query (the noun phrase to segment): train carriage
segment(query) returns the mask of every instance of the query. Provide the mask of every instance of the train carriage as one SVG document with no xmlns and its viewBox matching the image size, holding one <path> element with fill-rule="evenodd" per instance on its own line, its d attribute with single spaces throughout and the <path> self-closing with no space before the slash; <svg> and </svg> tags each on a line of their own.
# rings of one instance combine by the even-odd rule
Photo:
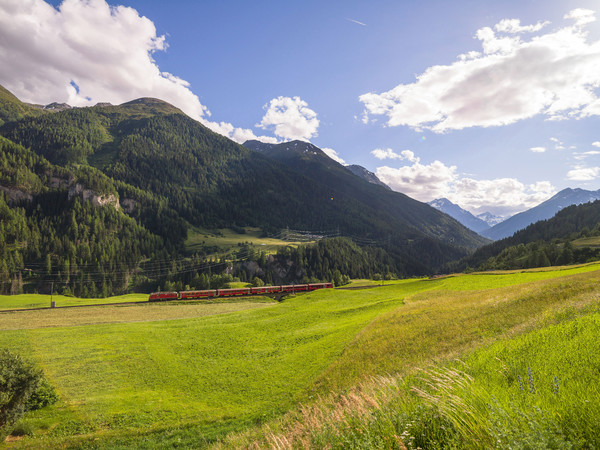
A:
<svg viewBox="0 0 600 450">
<path fill-rule="evenodd" d="M 259 287 L 252 287 L 251 290 L 251 294 L 255 295 L 258 294 L 266 294 L 277 293 L 281 292 L 281 286 L 263 286 Z"/>
<path fill-rule="evenodd" d="M 178 299 L 178 292 L 154 292 L 156 293 L 151 293 L 149 297 L 149 301 L 165 301 Z"/>
<path fill-rule="evenodd" d="M 241 295 L 250 295 L 251 293 L 251 288 L 235 288 L 231 289 L 221 289 L 217 290 L 217 296 L 220 297 L 234 296 Z"/>
<path fill-rule="evenodd" d="M 150 294 L 149 301 L 164 301 L 180 299 L 187 300 L 203 298 L 222 297 L 268 294 L 294 292 L 313 291 L 318 289 L 333 288 L 333 283 L 312 283 L 310 284 L 298 284 L 244 288 L 201 290 L 173 292 L 157 292 Z"/>
<path fill-rule="evenodd" d="M 285 285 L 281 286 L 281 292 L 298 292 L 305 291 L 309 290 L 309 285 L 307 284 L 299 284 L 297 285 Z"/>
<path fill-rule="evenodd" d="M 183 299 L 193 299 L 206 298 L 215 297 L 216 295 L 217 290 L 198 290 L 194 291 L 181 291 L 180 294 L 180 298 Z"/>
</svg>

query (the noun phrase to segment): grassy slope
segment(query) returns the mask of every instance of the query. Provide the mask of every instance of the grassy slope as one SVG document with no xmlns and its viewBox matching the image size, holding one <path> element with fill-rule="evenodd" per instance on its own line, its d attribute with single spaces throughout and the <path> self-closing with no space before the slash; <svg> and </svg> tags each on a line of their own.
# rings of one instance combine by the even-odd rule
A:
<svg viewBox="0 0 600 450">
<path fill-rule="evenodd" d="M 600 246 L 600 236 L 594 236 L 590 237 L 577 239 L 571 242 L 574 247 L 579 247 L 577 248 L 586 247 L 591 247 L 596 248 Z"/>
<path fill-rule="evenodd" d="M 281 420 L 270 423 L 268 427 L 229 436 L 222 447 L 244 447 L 261 448 L 281 445 L 310 448 L 452 448 L 567 448 L 569 442 L 578 447 L 599 446 L 600 438 L 596 431 L 600 425 L 600 390 L 598 384 L 600 345 L 596 339 L 600 323 L 600 272 L 579 273 L 557 278 L 557 273 L 547 272 L 548 280 L 479 291 L 431 291 L 406 298 L 405 306 L 379 317 L 363 330 L 342 356 L 326 371 L 317 384 L 320 391 L 344 392 L 348 385 L 356 386 L 345 394 L 326 396 L 311 406 L 292 411 Z M 506 284 L 519 279 L 513 275 L 505 275 Z M 454 362 L 458 356 L 467 363 Z"/>
<path fill-rule="evenodd" d="M 84 326 L 114 323 L 145 322 L 194 318 L 234 312 L 274 305 L 276 303 L 272 299 L 263 297 L 254 297 L 246 301 L 241 300 L 218 302 L 187 302 L 183 304 L 166 304 L 154 303 L 150 304 L 109 306 L 44 310 L 5 312 L 0 312 L 0 330 L 17 330 L 56 327 L 63 327 Z"/>
<path fill-rule="evenodd" d="M 57 426 L 61 433 L 53 431 L 45 439 L 30 444 L 54 446 L 63 441 L 61 435 L 78 434 L 83 430 L 131 443 L 128 436 L 157 431 L 159 440 L 167 437 L 159 430 L 185 428 L 183 438 L 197 443 L 201 436 L 209 437 L 222 427 L 236 429 L 286 411 L 297 399 L 307 399 L 303 395 L 318 375 L 342 353 L 345 345 L 373 318 L 400 305 L 400 299 L 389 299 L 386 293 L 375 292 L 366 297 L 358 292 L 316 292 L 309 295 L 299 295 L 273 307 L 239 313 L 183 320 L 4 331 L 0 333 L 0 343 L 35 357 L 59 391 L 67 409 L 73 416 L 68 431 L 57 424 L 64 421 L 63 412 L 50 411 L 34 418 L 49 427 Z M 171 310 L 178 307 L 163 305 Z"/>
<path fill-rule="evenodd" d="M 380 375 L 388 373 L 411 373 L 418 367 L 456 356 L 466 351 L 539 325 L 544 318 L 558 310 L 578 304 L 579 294 L 597 292 L 600 275 L 598 271 L 587 273 L 581 271 L 592 267 L 588 267 L 558 272 L 521 273 L 512 275 L 470 275 L 440 280 L 436 289 L 415 295 L 406 300 L 406 305 L 379 317 L 367 327 L 347 350 L 322 376 L 316 385 L 322 390 L 340 390 L 361 380 L 366 375 Z M 590 294 L 587 303 L 596 301 L 594 295 Z M 562 272 L 567 278 L 556 276 Z"/>
<path fill-rule="evenodd" d="M 407 280 L 368 290 L 323 291 L 295 297 L 273 307 L 236 313 L 184 320 L 9 331 L 0 332 L 0 343 L 35 357 L 40 362 L 65 403 L 63 407 L 40 411 L 22 423 L 39 436 L 24 440 L 22 444 L 55 446 L 61 443 L 91 444 L 96 437 L 102 445 L 138 445 L 141 441 L 149 445 L 199 445 L 229 432 L 273 417 L 316 394 L 349 388 L 367 374 L 412 373 L 416 368 L 469 351 L 574 314 L 597 303 L 599 273 L 597 265 L 558 271 L 486 275 L 476 274 L 430 280 Z M 44 438 L 43 426 L 51 429 Z M 89 432 L 88 437 L 72 437 Z"/>
<path fill-rule="evenodd" d="M 304 240 L 300 241 L 291 240 L 291 241 L 281 239 L 266 237 L 261 237 L 262 232 L 259 228 L 251 227 L 245 227 L 246 233 L 240 234 L 228 229 L 220 229 L 218 232 L 194 228 L 188 231 L 188 235 L 185 244 L 186 250 L 191 251 L 200 250 L 206 247 L 217 247 L 220 251 L 225 252 L 238 248 L 238 244 L 248 243 L 257 247 L 256 251 L 261 250 L 267 253 L 272 253 L 276 252 L 278 248 L 291 245 L 293 246 L 310 243 L 315 241 Z"/>
</svg>

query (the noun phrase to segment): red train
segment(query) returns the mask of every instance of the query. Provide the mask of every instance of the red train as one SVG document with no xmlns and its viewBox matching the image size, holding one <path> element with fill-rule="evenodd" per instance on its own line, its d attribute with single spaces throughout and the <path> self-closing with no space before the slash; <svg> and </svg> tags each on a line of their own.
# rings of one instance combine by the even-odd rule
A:
<svg viewBox="0 0 600 450">
<path fill-rule="evenodd" d="M 312 291 L 325 288 L 333 288 L 333 283 L 314 283 L 310 284 L 286 285 L 228 289 L 215 289 L 188 291 L 158 292 L 150 294 L 149 301 L 164 301 L 182 299 L 195 299 L 219 297 L 242 296 L 292 292 Z"/>
</svg>

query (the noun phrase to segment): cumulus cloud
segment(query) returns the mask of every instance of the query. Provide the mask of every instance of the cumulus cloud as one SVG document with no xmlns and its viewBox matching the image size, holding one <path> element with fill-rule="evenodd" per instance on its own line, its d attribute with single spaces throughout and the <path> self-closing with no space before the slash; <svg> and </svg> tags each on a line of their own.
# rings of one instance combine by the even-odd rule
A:
<svg viewBox="0 0 600 450">
<path fill-rule="evenodd" d="M 447 186 L 456 179 L 456 166 L 448 166 L 437 160 L 428 165 L 424 165 L 419 162 L 412 163 L 413 165 L 394 168 L 386 166 L 378 167 L 376 171 L 377 177 L 395 191 L 401 192 L 418 200 L 427 201 L 440 197 L 447 197 Z"/>
<path fill-rule="evenodd" d="M 595 21 L 596 20 L 595 15 L 595 11 L 581 8 L 578 8 L 571 11 L 563 17 L 566 19 L 571 19 L 575 20 L 575 24 L 578 26 L 582 26 Z"/>
<path fill-rule="evenodd" d="M 385 149 L 376 149 L 371 152 L 372 155 L 381 160 L 386 159 L 394 159 L 407 160 L 411 162 L 418 162 L 421 160 L 410 150 L 404 150 L 399 153 L 394 152 L 390 147 Z"/>
<path fill-rule="evenodd" d="M 580 181 L 591 181 L 596 179 L 600 173 L 600 167 L 589 167 L 578 166 L 567 173 L 567 177 L 569 180 Z"/>
<path fill-rule="evenodd" d="M 260 123 L 255 126 L 265 129 L 273 129 L 274 134 L 285 140 L 293 140 L 297 139 L 307 141 L 318 134 L 319 121 L 315 112 L 308 107 L 308 104 L 299 97 L 288 97 L 280 96 L 273 99 L 263 107 L 266 112 Z"/>
<path fill-rule="evenodd" d="M 541 153 L 546 152 L 546 149 L 547 148 L 539 146 L 541 147 L 534 147 L 530 148 L 530 151 L 537 153 Z"/>
<path fill-rule="evenodd" d="M 600 147 L 600 141 L 595 141 L 597 142 L 593 142 L 592 145 L 596 147 Z"/>
<path fill-rule="evenodd" d="M 494 26 L 494 29 L 499 32 L 510 33 L 514 34 L 518 33 L 529 32 L 537 32 L 550 23 L 549 21 L 541 22 L 536 23 L 538 24 L 532 25 L 522 26 L 519 19 L 504 19 Z"/>
<path fill-rule="evenodd" d="M 455 182 L 448 197 L 452 201 L 477 214 L 488 212 L 498 215 L 511 215 L 531 208 L 546 200 L 556 193 L 554 186 L 549 181 L 542 181 L 527 185 L 514 178 L 501 178 L 490 180 L 477 180 L 470 178 L 462 178 Z"/>
<path fill-rule="evenodd" d="M 445 197 L 466 209 L 476 214 L 487 212 L 502 216 L 511 215 L 535 206 L 555 194 L 556 190 L 549 181 L 542 181 L 527 185 L 513 178 L 501 178 L 489 180 L 478 180 L 460 175 L 456 166 L 449 166 L 437 160 L 429 164 L 422 164 L 419 158 L 413 155 L 412 164 L 396 168 L 387 166 L 378 167 L 375 172 L 379 179 L 396 191 L 404 193 L 421 201 L 428 201 L 441 197 Z"/>
<path fill-rule="evenodd" d="M 589 10 L 573 10 L 564 17 L 575 22 L 544 34 L 538 33 L 548 22 L 521 27 L 519 20 L 505 20 L 492 27 L 478 29 L 475 36 L 481 43 L 481 50 L 461 54 L 453 64 L 428 67 L 413 83 L 401 84 L 386 92 L 362 94 L 359 98 L 364 105 L 364 122 L 368 122 L 370 116 L 385 116 L 388 126 L 405 126 L 430 129 L 438 133 L 472 127 L 485 127 L 506 125 L 541 114 L 549 120 L 561 120 L 600 115 L 600 100 L 596 94 L 600 81 L 600 41 L 590 41 L 584 27 L 595 19 L 594 12 Z M 529 39 L 518 34 L 526 31 L 534 34 Z"/>
<path fill-rule="evenodd" d="M 229 123 L 209 121 L 210 111 L 191 90 L 188 82 L 170 73 L 161 71 L 153 58 L 155 52 L 168 50 L 165 35 L 158 36 L 153 22 L 130 7 L 109 5 L 105 0 L 64 0 L 57 9 L 42 0 L 3 0 L 0 4 L 0 83 L 23 101 L 37 103 L 65 102 L 73 106 L 91 106 L 99 102 L 118 104 L 140 97 L 156 97 L 173 104 L 194 119 L 198 120 L 214 131 L 242 143 L 246 138 L 277 142 L 275 138 L 255 135 L 251 130 L 238 128 Z"/>
<path fill-rule="evenodd" d="M 277 143 L 280 141 L 276 138 L 267 136 L 256 136 L 253 131 L 249 129 L 239 128 L 236 127 L 230 123 L 224 122 L 213 122 L 206 120 L 200 120 L 203 124 L 213 131 L 229 138 L 239 143 L 243 143 L 249 140 L 258 140 L 267 143 Z"/>
<path fill-rule="evenodd" d="M 347 165 L 346 164 L 345 160 L 341 158 L 338 152 L 330 148 L 322 148 L 321 150 L 328 156 L 335 161 L 343 165 Z"/>
<path fill-rule="evenodd" d="M 65 0 L 57 9 L 41 0 L 5 0 L 0 7 L 0 78 L 5 86 L 24 101 L 47 103 L 55 101 L 64 101 L 74 106 L 90 106 L 101 100 L 119 104 L 143 96 L 158 97 L 177 106 L 189 115 L 197 119 L 208 117 L 210 113 L 189 88 L 189 83 L 167 72 L 161 72 L 152 57 L 154 52 L 167 50 L 165 36 L 157 36 L 153 21 L 139 15 L 135 9 L 123 6 L 110 6 L 103 0 Z"/>
</svg>

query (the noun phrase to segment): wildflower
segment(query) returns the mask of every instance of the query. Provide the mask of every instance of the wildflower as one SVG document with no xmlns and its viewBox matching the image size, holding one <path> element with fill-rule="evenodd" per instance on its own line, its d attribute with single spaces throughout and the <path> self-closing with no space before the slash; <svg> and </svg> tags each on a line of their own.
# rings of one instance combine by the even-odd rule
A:
<svg viewBox="0 0 600 450">
<path fill-rule="evenodd" d="M 528 366 L 528 375 L 529 381 L 530 391 L 532 394 L 536 394 L 536 390 L 535 387 L 533 374 L 530 368 Z"/>
</svg>

